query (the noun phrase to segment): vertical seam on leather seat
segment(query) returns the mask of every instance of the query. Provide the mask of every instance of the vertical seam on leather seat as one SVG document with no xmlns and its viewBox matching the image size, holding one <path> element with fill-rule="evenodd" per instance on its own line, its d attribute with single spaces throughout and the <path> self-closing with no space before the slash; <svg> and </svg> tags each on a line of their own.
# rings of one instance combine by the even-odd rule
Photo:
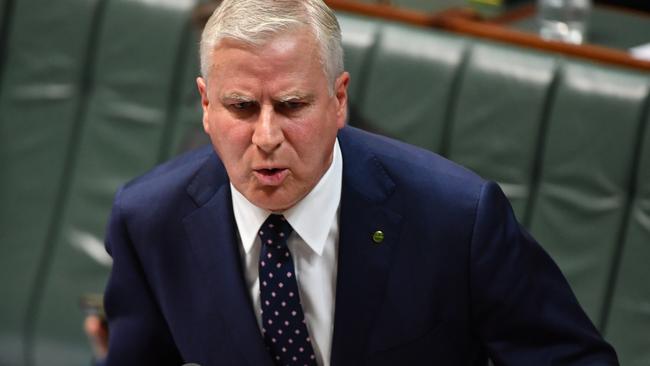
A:
<svg viewBox="0 0 650 366">
<path fill-rule="evenodd" d="M 522 222 L 524 227 L 530 229 L 534 207 L 538 196 L 541 177 L 544 154 L 546 150 L 546 142 L 547 132 L 550 121 L 550 116 L 555 102 L 557 89 L 560 81 L 563 77 L 564 73 L 564 62 L 560 60 L 556 59 L 555 64 L 555 72 L 547 91 L 543 105 L 542 112 L 538 126 L 538 131 L 537 138 L 532 165 L 530 172 L 530 176 L 529 193 L 524 212 L 524 216 Z"/>
<path fill-rule="evenodd" d="M 34 364 L 33 354 L 37 321 L 44 289 L 47 282 L 47 277 L 50 271 L 55 242 L 60 233 L 62 221 L 65 214 L 70 188 L 71 178 L 78 159 L 78 151 L 81 144 L 82 131 L 86 120 L 90 93 L 93 83 L 93 76 L 98 49 L 98 42 L 101 34 L 105 11 L 109 0 L 97 0 L 90 29 L 84 58 L 85 62 L 80 74 L 79 87 L 79 102 L 75 113 L 72 132 L 69 145 L 65 155 L 66 156 L 58 191 L 53 209 L 54 215 L 47 230 L 46 238 L 29 299 L 24 328 L 25 332 L 25 343 L 24 354 L 25 364 L 29 366 Z"/>
<path fill-rule="evenodd" d="M 457 99 L 460 94 L 461 85 L 467 69 L 469 61 L 474 49 L 475 43 L 473 42 L 466 41 L 462 54 L 460 62 L 453 77 L 445 107 L 442 130 L 438 145 L 439 149 L 438 153 L 444 157 L 448 157 L 450 149 L 451 138 L 453 131 L 454 121 L 456 114 Z"/>
<path fill-rule="evenodd" d="M 13 18 L 12 16 L 15 8 L 14 4 L 14 0 L 6 0 L 6 2 L 4 5 L 2 21 L 0 28 L 0 86 L 2 86 L 4 78 L 5 66 L 7 61 L 8 55 L 9 42 L 11 30 L 11 26 L 13 23 Z M 0 95 L 2 95 L 2 91 L 0 88 Z"/>
<path fill-rule="evenodd" d="M 158 154 L 158 163 L 161 163 L 169 158 L 173 153 L 171 146 L 176 124 L 180 123 L 179 118 L 183 102 L 178 100 L 183 96 L 182 91 L 186 90 L 182 86 L 189 57 L 196 57 L 196 55 L 188 56 L 189 47 L 194 35 L 192 31 L 193 23 L 188 14 L 185 25 L 184 25 L 177 49 L 177 54 L 174 63 L 174 70 L 171 76 L 171 81 L 167 104 L 166 119 L 164 123 L 163 132 Z"/>
<path fill-rule="evenodd" d="M 14 12 L 15 7 L 14 0 L 6 0 L 4 6 L 0 29 L 0 98 L 2 98 L 5 72 L 9 51 L 9 42 L 12 29 Z M 25 361 L 25 334 L 23 333 L 22 336 L 22 344 L 19 343 L 22 348 L 22 360 Z M 0 166 L 6 163 L 5 158 L 0 151 Z M 0 120 L 0 130 L 2 126 L 2 120 Z M 5 138 L 9 138 L 9 136 L 3 136 Z M 23 332 L 24 332 L 24 325 L 23 327 Z"/>
<path fill-rule="evenodd" d="M 641 165 L 641 156 L 644 146 L 643 146 L 647 125 L 646 120 L 650 119 L 650 85 L 648 85 L 643 103 L 643 107 L 638 124 L 633 157 L 629 166 L 630 172 L 628 177 L 627 192 L 623 206 L 624 208 L 617 236 L 617 243 L 612 256 L 612 263 L 603 301 L 601 317 L 597 326 L 603 334 L 605 333 L 613 298 L 625 244 L 627 237 L 627 228 L 631 219 L 638 187 L 639 172 L 642 168 Z M 650 149 L 650 145 L 645 147 Z"/>
</svg>

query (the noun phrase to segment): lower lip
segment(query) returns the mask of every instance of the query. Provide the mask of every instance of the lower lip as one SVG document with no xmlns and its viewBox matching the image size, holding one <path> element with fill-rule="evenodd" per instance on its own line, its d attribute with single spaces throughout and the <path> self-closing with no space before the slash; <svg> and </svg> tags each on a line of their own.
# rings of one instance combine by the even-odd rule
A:
<svg viewBox="0 0 650 366">
<path fill-rule="evenodd" d="M 265 174 L 259 171 L 254 171 L 254 174 L 260 183 L 265 186 L 277 186 L 281 185 L 289 173 L 289 169 L 281 169 L 276 171 L 272 174 Z"/>
</svg>

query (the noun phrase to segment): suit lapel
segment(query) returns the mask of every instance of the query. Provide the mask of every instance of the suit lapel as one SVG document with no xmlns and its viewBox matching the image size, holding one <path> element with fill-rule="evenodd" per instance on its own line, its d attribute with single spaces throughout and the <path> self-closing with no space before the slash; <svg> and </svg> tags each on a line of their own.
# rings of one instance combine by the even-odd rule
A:
<svg viewBox="0 0 650 366">
<path fill-rule="evenodd" d="M 249 296 L 247 292 L 237 244 L 235 223 L 232 211 L 230 188 L 224 168 L 216 157 L 209 160 L 190 185 L 187 191 L 200 207 L 183 219 L 194 257 L 203 275 L 204 282 L 196 285 L 206 300 L 201 302 L 201 306 L 217 306 L 228 333 L 224 335 L 219 333 L 220 328 L 208 322 L 197 324 L 199 334 L 210 335 L 207 339 L 218 340 L 228 336 L 230 341 L 237 347 L 249 365 L 273 365 L 263 343 Z M 210 313 L 214 309 L 207 309 L 205 313 Z"/>
<path fill-rule="evenodd" d="M 339 252 L 334 330 L 331 361 L 331 365 L 361 364 L 366 353 L 374 321 L 382 304 L 391 261 L 391 250 L 398 243 L 402 217 L 389 207 L 390 197 L 394 189 L 394 185 L 376 158 L 361 146 L 357 145 L 358 139 L 348 137 L 345 129 L 338 135 L 344 159 L 343 188 L 341 202 Z M 384 235 L 383 241 L 376 243 L 373 239 L 373 234 L 377 231 L 382 231 Z"/>
<path fill-rule="evenodd" d="M 398 244 L 401 227 L 401 217 L 391 206 L 394 184 L 375 157 L 362 146 L 363 136 L 349 136 L 360 133 L 345 127 L 338 135 L 344 161 L 340 221 L 340 230 L 334 329 L 332 343 L 331 366 L 361 363 L 366 355 L 374 321 L 382 305 L 391 262 L 391 248 Z M 218 303 L 218 309 L 205 312 L 218 311 L 229 332 L 230 340 L 245 358 L 249 365 L 273 365 L 263 342 L 246 288 L 238 247 L 228 179 L 222 164 L 214 155 L 205 165 L 188 187 L 188 192 L 199 207 L 183 220 L 195 259 L 203 275 L 203 283 L 196 285 L 205 297 L 205 301 L 201 301 L 201 306 L 211 306 Z M 216 340 L 224 337 L 213 323 L 205 322 L 197 325 L 197 332 Z M 377 231 L 382 231 L 385 238 L 379 243 L 373 242 L 373 234 Z"/>
</svg>

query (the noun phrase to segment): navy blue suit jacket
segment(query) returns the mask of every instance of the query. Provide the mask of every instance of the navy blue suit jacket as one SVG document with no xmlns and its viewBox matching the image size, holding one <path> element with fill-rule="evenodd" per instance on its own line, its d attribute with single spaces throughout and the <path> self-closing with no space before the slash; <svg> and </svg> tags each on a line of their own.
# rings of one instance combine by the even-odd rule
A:
<svg viewBox="0 0 650 366">
<path fill-rule="evenodd" d="M 616 365 L 614 349 L 605 343 L 584 314 L 558 268 L 536 242 L 517 224 L 507 200 L 498 186 L 430 152 L 346 126 L 338 135 L 343 157 L 343 186 L 340 210 L 340 230 L 337 287 L 331 365 L 484 365 L 488 356 L 498 365 Z M 232 208 L 229 181 L 223 165 L 209 146 L 176 159 L 127 184 L 116 196 L 107 239 L 107 249 L 115 260 L 104 300 L 111 334 L 108 365 L 180 365 L 186 361 L 207 365 L 272 365 L 264 346 L 244 280 Z M 385 232 L 385 240 L 377 245 L 371 238 L 376 229 Z"/>
</svg>

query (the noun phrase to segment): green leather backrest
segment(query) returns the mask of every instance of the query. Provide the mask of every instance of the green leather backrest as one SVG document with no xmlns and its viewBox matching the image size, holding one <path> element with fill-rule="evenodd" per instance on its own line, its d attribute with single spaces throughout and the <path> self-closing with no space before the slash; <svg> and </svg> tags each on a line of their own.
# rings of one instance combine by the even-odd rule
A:
<svg viewBox="0 0 650 366">
<path fill-rule="evenodd" d="M 89 359 L 90 354 L 80 327 L 84 315 L 75 308 L 80 294 L 103 289 L 108 268 L 103 259 L 94 253 L 102 251 L 104 227 L 115 189 L 129 179 L 145 171 L 166 157 L 181 107 L 182 78 L 186 76 L 184 65 L 186 57 L 196 57 L 187 53 L 187 43 L 195 43 L 188 16 L 194 2 L 112 0 L 106 3 L 94 52 L 92 75 L 92 86 L 79 128 L 78 139 L 73 142 L 76 152 L 71 167 L 65 200 L 55 235 L 47 245 L 52 245 L 49 268 L 35 321 L 34 365 L 59 365 L 82 364 Z"/>
<path fill-rule="evenodd" d="M 353 108 L 357 108 L 361 95 L 360 93 L 365 79 L 368 75 L 367 71 L 367 67 L 372 57 L 371 53 L 376 41 L 379 24 L 373 21 L 369 18 L 355 17 L 340 17 L 339 20 L 344 46 L 345 44 L 344 61 L 345 69 L 351 74 L 351 80 L 348 90 L 348 94 L 349 102 Z M 357 110 L 350 110 L 351 115 L 357 114 Z"/>
<path fill-rule="evenodd" d="M 547 55 L 540 55 L 498 45 L 476 43 L 469 54 L 451 116 L 451 132 L 447 139 L 447 157 L 499 183 L 510 200 L 519 219 L 523 221 L 529 200 L 544 113 L 557 67 L 557 61 Z"/>
<path fill-rule="evenodd" d="M 366 67 L 362 94 L 357 106 L 362 117 L 358 125 L 371 131 L 400 138 L 433 151 L 439 151 L 442 145 L 449 105 L 466 50 L 468 42 L 461 38 L 427 31 L 423 29 L 396 25 L 388 23 L 382 26 L 373 50 L 370 56 L 372 61 Z"/>
<path fill-rule="evenodd" d="M 623 235 L 622 252 L 615 289 L 612 299 L 612 307 L 605 328 L 605 335 L 614 345 L 619 353 L 621 364 L 632 366 L 644 366 L 650 364 L 650 286 L 647 281 L 650 277 L 650 127 L 650 116 L 646 105 L 646 117 L 645 132 L 641 148 L 640 159 L 636 161 L 638 174 L 635 180 L 636 185 L 627 224 Z"/>
<path fill-rule="evenodd" d="M 531 231 L 555 259 L 568 279 L 581 303 L 594 322 L 600 326 L 604 302 L 626 209 L 626 201 L 633 172 L 637 137 L 641 127 L 641 118 L 648 92 L 648 79 L 641 76 L 568 61 L 562 69 L 557 88 L 549 107 L 548 120 L 542 149 L 539 188 L 534 201 L 530 225 Z"/>
<path fill-rule="evenodd" d="M 23 364 L 24 329 L 33 317 L 33 301 L 47 265 L 47 253 L 45 244 L 53 231 L 52 218 L 58 215 L 61 205 L 59 194 L 66 177 L 67 159 L 71 142 L 76 134 L 79 111 L 84 98 L 81 87 L 87 60 L 86 56 L 87 34 L 92 27 L 93 16 L 97 5 L 96 1 L 60 0 L 53 2 L 23 0 L 14 2 L 11 26 L 7 35 L 6 54 L 0 56 L 5 60 L 0 87 L 0 196 L 0 317 L 0 365 Z"/>
<path fill-rule="evenodd" d="M 176 90 L 177 95 L 173 97 L 172 105 L 177 104 L 176 110 L 171 111 L 169 127 L 166 132 L 167 136 L 162 143 L 160 160 L 165 161 L 181 152 L 210 143 L 208 136 L 203 132 L 201 103 L 195 80 L 199 74 L 198 43 L 200 36 L 194 27 L 190 27 L 184 38 L 183 44 L 178 48 L 178 53 L 182 58 L 179 63 L 179 80 L 170 86 Z"/>
</svg>

